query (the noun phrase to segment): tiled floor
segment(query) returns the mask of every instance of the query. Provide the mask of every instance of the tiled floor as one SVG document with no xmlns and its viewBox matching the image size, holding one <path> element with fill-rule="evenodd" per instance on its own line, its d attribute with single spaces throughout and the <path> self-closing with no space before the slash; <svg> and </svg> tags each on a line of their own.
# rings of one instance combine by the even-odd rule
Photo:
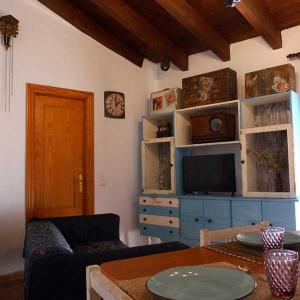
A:
<svg viewBox="0 0 300 300">
<path fill-rule="evenodd" d="M 24 300 L 23 281 L 24 280 L 20 280 L 16 281 L 10 282 L 4 284 L 0 284 L 0 300 Z"/>
</svg>

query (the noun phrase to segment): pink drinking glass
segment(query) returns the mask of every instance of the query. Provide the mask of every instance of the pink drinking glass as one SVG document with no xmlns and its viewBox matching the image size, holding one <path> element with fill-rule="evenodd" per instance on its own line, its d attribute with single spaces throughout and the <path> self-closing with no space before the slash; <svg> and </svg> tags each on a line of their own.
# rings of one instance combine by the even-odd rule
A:
<svg viewBox="0 0 300 300">
<path fill-rule="evenodd" d="M 264 250 L 278 249 L 282 249 L 283 247 L 284 237 L 285 229 L 281 227 L 267 227 L 261 229 L 261 237 L 263 245 Z"/>
<path fill-rule="evenodd" d="M 295 293 L 297 285 L 298 275 L 299 259 L 298 252 L 289 250 L 281 250 L 278 249 L 274 250 L 269 250 L 265 252 L 264 257 L 264 261 L 267 278 L 271 291 L 271 292 L 274 297 L 280 297 L 284 299 L 289 299 L 293 297 Z"/>
</svg>

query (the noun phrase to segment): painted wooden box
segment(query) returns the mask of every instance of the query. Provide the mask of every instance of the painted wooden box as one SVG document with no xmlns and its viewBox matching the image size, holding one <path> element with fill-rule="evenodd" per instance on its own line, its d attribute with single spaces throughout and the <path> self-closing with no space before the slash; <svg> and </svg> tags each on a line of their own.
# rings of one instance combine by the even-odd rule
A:
<svg viewBox="0 0 300 300">
<path fill-rule="evenodd" d="M 155 92 L 151 94 L 150 99 L 150 113 L 173 111 L 177 109 L 181 108 L 182 96 L 182 90 L 179 88 L 169 88 L 161 91 Z"/>
<path fill-rule="evenodd" d="M 183 106 L 184 108 L 215 103 L 224 101 L 235 100 L 237 97 L 237 75 L 235 71 L 229 68 L 222 69 L 212 72 L 194 76 L 192 77 L 182 79 L 183 95 Z"/>
<path fill-rule="evenodd" d="M 285 92 L 296 89 L 295 84 L 295 68 L 290 64 L 283 65 L 256 71 L 245 74 L 245 97 L 248 98 Z"/>
</svg>

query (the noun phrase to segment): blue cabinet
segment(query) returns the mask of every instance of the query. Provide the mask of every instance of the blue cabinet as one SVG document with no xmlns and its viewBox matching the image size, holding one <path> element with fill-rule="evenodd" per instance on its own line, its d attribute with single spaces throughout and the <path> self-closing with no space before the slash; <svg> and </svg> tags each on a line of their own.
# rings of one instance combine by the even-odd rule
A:
<svg viewBox="0 0 300 300">
<path fill-rule="evenodd" d="M 165 196 L 157 198 L 153 196 L 144 196 L 140 198 L 139 206 L 140 222 L 139 228 L 142 235 L 159 237 L 164 241 L 179 240 L 192 246 L 199 246 L 200 232 L 201 228 L 206 228 L 210 230 L 216 230 L 226 228 L 257 224 L 264 220 L 270 221 L 273 226 L 282 226 L 289 230 L 296 230 L 296 205 L 299 205 L 297 199 L 273 200 L 261 198 L 250 198 L 222 196 L 184 196 L 177 198 Z M 172 225 L 169 221 L 172 220 Z"/>
<path fill-rule="evenodd" d="M 239 201 L 232 201 L 232 225 L 233 227 L 250 225 L 254 225 L 260 223 L 262 220 L 262 205 L 261 201 L 255 201 L 251 200 L 247 201 L 246 200 L 243 200 Z"/>
</svg>

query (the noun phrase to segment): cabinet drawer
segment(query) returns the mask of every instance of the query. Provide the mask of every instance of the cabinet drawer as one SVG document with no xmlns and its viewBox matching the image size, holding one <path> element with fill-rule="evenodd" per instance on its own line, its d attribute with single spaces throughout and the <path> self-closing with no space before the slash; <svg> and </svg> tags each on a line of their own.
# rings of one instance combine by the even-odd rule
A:
<svg viewBox="0 0 300 300">
<path fill-rule="evenodd" d="M 179 215 L 179 210 L 178 208 L 170 207 L 162 207 L 150 206 L 146 206 L 140 205 L 139 208 L 139 212 L 142 214 L 158 215 L 165 216 L 171 216 L 178 217 Z"/>
<path fill-rule="evenodd" d="M 151 224 L 163 226 L 167 226 L 172 227 L 179 228 L 179 218 L 173 217 L 160 216 L 152 215 L 140 214 L 139 217 L 139 222 L 145 224 Z"/>
<path fill-rule="evenodd" d="M 294 202 L 274 201 L 264 201 L 266 202 L 262 202 L 262 209 L 263 219 L 267 221 L 270 221 L 271 226 L 280 226 L 290 230 L 295 230 L 296 226 L 295 221 L 295 204 Z"/>
<path fill-rule="evenodd" d="M 177 239 L 179 236 L 179 229 L 170 227 L 153 225 L 145 224 L 141 224 L 139 225 L 140 233 L 143 235 L 157 237 L 162 237 L 171 238 L 173 237 Z"/>
<path fill-rule="evenodd" d="M 204 200 L 204 223 L 206 228 L 208 228 L 207 225 L 223 225 L 227 227 L 231 227 L 231 216 L 230 201 L 222 200 Z"/>
<path fill-rule="evenodd" d="M 181 231 L 181 236 L 184 238 L 191 239 L 195 239 L 199 240 L 200 236 L 200 228 L 201 230 L 204 226 L 203 221 L 203 217 L 201 216 L 197 217 L 191 216 L 181 216 L 181 227 L 180 225 Z"/>
<path fill-rule="evenodd" d="M 164 198 L 150 197 L 146 197 L 143 196 L 139 197 L 139 203 L 140 205 L 155 206 L 174 207 L 179 207 L 179 202 L 178 198 Z"/>
<path fill-rule="evenodd" d="M 190 216 L 203 216 L 203 202 L 202 200 L 194 199 L 189 199 L 183 198 L 185 199 L 180 199 L 180 209 L 181 215 Z"/>
<path fill-rule="evenodd" d="M 232 225 L 233 227 L 238 226 L 242 226 L 259 224 L 262 220 L 262 213 L 261 202 L 259 201 L 232 201 Z"/>
</svg>

